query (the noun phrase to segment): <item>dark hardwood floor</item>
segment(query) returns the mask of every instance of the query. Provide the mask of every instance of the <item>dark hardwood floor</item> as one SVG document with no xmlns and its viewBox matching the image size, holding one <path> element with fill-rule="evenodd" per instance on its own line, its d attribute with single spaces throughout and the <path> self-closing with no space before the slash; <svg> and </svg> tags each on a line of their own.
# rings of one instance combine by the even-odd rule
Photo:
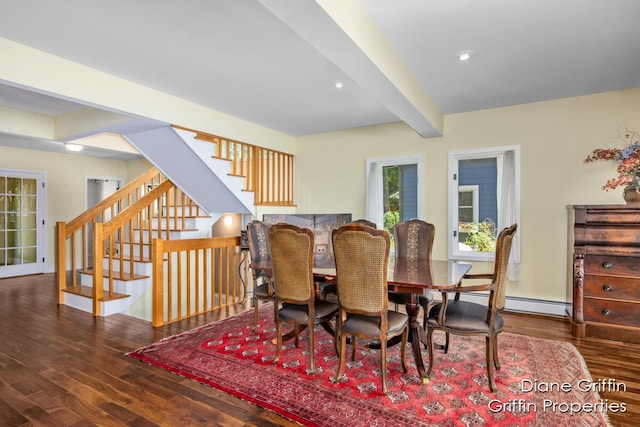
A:
<svg viewBox="0 0 640 427">
<path fill-rule="evenodd" d="M 54 274 L 0 279 L 0 426 L 89 426 L 152 426 L 157 425 L 178 426 L 290 426 L 296 424 L 253 405 L 192 381 L 128 358 L 125 353 L 163 338 L 232 315 L 249 308 L 247 304 L 156 329 L 148 323 L 122 315 L 98 318 L 71 308 L 57 305 Z M 640 426 L 640 345 L 596 339 L 578 340 L 570 336 L 565 319 L 506 313 L 507 331 L 515 333 L 572 342 L 581 352 L 594 379 L 614 379 L 627 385 L 626 393 L 600 392 L 602 399 L 625 403 L 626 413 L 608 413 L 613 426 Z"/>
</svg>

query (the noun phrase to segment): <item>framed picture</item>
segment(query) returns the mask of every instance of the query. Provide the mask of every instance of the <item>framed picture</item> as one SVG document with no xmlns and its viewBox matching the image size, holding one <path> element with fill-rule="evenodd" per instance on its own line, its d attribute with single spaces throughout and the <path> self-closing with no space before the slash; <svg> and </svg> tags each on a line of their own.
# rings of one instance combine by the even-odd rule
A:
<svg viewBox="0 0 640 427">
<path fill-rule="evenodd" d="M 314 236 L 314 266 L 321 268 L 329 268 L 335 266 L 331 237 L 332 230 L 349 223 L 353 220 L 351 214 L 263 214 L 263 221 L 269 224 L 283 223 L 282 222 L 313 230 Z"/>
</svg>

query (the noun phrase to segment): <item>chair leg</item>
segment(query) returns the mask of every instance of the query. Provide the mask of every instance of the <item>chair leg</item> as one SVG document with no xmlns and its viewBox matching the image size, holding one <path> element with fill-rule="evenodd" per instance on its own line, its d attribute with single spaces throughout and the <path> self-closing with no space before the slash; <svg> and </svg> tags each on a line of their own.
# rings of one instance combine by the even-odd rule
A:
<svg viewBox="0 0 640 427">
<path fill-rule="evenodd" d="M 382 334 L 380 342 L 381 342 L 381 369 L 382 387 L 382 391 L 383 395 L 388 395 L 387 376 L 387 362 L 386 358 L 387 354 L 387 343 L 386 334 Z"/>
<path fill-rule="evenodd" d="M 486 337 L 486 355 L 487 359 L 486 361 L 487 369 L 487 373 L 489 381 L 489 386 L 491 391 L 495 392 L 497 388 L 495 383 L 493 371 L 494 365 L 494 354 L 493 343 L 493 339 L 490 335 Z"/>
<path fill-rule="evenodd" d="M 255 332 L 258 324 L 258 309 L 259 311 L 258 303 L 258 299 L 255 295 L 252 297 L 254 309 L 253 321 L 253 325 L 252 329 L 254 333 Z"/>
<path fill-rule="evenodd" d="M 274 364 L 277 364 L 279 360 L 282 344 L 282 323 L 280 320 L 276 319 L 276 352 L 274 358 Z"/>
<path fill-rule="evenodd" d="M 431 328 L 427 328 L 427 343 L 429 359 L 429 365 L 428 369 L 426 373 L 427 379 L 429 378 L 433 368 L 434 363 L 433 362 L 433 346 L 432 335 L 434 330 Z"/>
<path fill-rule="evenodd" d="M 355 361 L 356 355 L 356 351 L 357 347 L 356 338 L 355 336 L 352 336 L 351 339 L 352 352 L 351 359 L 353 361 Z"/>
<path fill-rule="evenodd" d="M 294 325 L 294 332 L 295 340 L 294 338 L 295 347 L 298 348 L 299 344 L 299 327 L 296 323 L 296 325 Z"/>
<path fill-rule="evenodd" d="M 493 338 L 493 343 L 494 365 L 497 370 L 500 370 L 501 367 L 498 355 L 498 337 L 496 334 Z"/>
<path fill-rule="evenodd" d="M 340 344 L 339 348 L 340 352 L 339 357 L 339 366 L 338 371 L 335 378 L 335 382 L 338 383 L 342 375 L 343 370 L 344 366 L 344 361 L 346 353 L 346 334 L 343 332 L 339 334 L 340 336 Z M 338 329 L 336 329 L 336 335 L 338 335 Z"/>
<path fill-rule="evenodd" d="M 313 375 L 316 373 L 315 360 L 315 355 L 314 332 L 314 326 L 313 322 L 308 325 L 308 329 L 309 351 L 310 363 L 310 374 Z M 297 324 L 296 327 L 297 329 Z"/>
<path fill-rule="evenodd" d="M 450 335 L 447 331 L 445 334 L 445 339 L 444 352 L 445 354 L 449 352 L 448 351 L 450 340 Z"/>
</svg>

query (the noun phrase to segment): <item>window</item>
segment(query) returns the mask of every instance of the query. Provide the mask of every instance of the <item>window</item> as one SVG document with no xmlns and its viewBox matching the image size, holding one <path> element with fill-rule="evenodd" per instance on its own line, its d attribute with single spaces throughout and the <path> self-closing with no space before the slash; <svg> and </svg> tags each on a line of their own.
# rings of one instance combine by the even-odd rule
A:
<svg viewBox="0 0 640 427">
<path fill-rule="evenodd" d="M 419 156 L 410 158 L 395 158 L 371 160 L 367 160 L 367 199 L 366 218 L 376 223 L 378 227 L 386 229 L 393 238 L 393 227 L 399 222 L 420 217 L 420 197 L 421 191 L 418 178 L 421 170 L 421 162 Z"/>
<path fill-rule="evenodd" d="M 458 151 L 449 153 L 449 220 L 450 224 L 449 245 L 449 257 L 453 259 L 466 260 L 493 261 L 495 253 L 495 241 L 499 230 L 519 221 L 519 174 L 520 150 L 518 146 L 489 148 L 481 150 Z M 512 251 L 512 260 L 516 263 L 520 255 L 516 256 Z"/>
</svg>

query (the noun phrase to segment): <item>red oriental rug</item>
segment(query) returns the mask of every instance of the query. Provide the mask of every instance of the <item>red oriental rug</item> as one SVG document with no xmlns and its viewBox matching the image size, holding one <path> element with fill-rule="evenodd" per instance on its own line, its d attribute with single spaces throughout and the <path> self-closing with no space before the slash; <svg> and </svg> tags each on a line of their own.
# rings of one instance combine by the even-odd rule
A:
<svg viewBox="0 0 640 427">
<path fill-rule="evenodd" d="M 453 336 L 448 355 L 437 349 L 430 384 L 423 385 L 418 377 L 411 351 L 407 350 L 408 373 L 402 373 L 398 345 L 388 350 L 388 397 L 381 394 L 379 351 L 360 348 L 355 362 L 348 361 L 346 369 L 347 379 L 335 384 L 331 380 L 337 370 L 338 359 L 334 350 L 332 337 L 320 327 L 316 329 L 316 376 L 308 375 L 307 334 L 303 331 L 299 347 L 295 348 L 292 341 L 285 343 L 278 366 L 273 365 L 275 328 L 270 304 L 261 309 L 261 321 L 256 333 L 251 332 L 252 313 L 248 312 L 171 337 L 130 353 L 131 357 L 215 388 L 272 411 L 306 426 L 466 426 L 475 425 L 532 426 L 608 426 L 606 402 L 600 399 L 591 377 L 578 350 L 572 344 L 505 333 L 499 336 L 499 354 L 502 367 L 496 374 L 497 393 L 489 391 L 485 368 L 485 344 L 483 338 Z M 425 349 L 424 358 L 429 360 Z"/>
</svg>

